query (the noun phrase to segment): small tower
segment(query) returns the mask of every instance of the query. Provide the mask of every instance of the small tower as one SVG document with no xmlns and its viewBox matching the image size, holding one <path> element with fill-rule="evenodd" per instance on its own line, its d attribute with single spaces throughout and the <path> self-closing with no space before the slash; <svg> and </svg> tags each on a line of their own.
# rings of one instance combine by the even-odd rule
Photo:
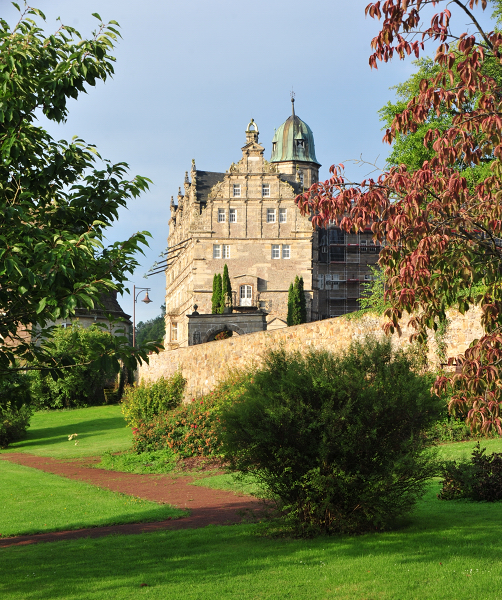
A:
<svg viewBox="0 0 502 600">
<path fill-rule="evenodd" d="M 297 182 L 307 188 L 318 181 L 318 173 L 320 165 L 316 159 L 313 133 L 309 126 L 296 115 L 294 105 L 295 99 L 293 94 L 291 99 L 292 105 L 292 114 L 276 131 L 272 143 L 272 151 L 271 162 L 277 164 L 278 171 L 285 174 L 294 175 Z"/>
<path fill-rule="evenodd" d="M 257 124 L 255 123 L 253 118 L 252 118 L 248 125 L 245 134 L 246 132 L 246 144 L 253 143 L 258 143 L 258 139 L 259 133 Z"/>
</svg>

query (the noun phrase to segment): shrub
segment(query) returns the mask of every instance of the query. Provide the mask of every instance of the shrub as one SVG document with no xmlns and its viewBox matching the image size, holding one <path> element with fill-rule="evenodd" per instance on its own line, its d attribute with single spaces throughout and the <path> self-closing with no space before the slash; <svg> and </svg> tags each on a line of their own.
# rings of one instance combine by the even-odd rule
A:
<svg viewBox="0 0 502 600">
<path fill-rule="evenodd" d="M 183 404 L 170 411 L 159 414 L 150 421 L 145 421 L 137 425 L 133 430 L 133 450 L 139 453 L 169 448 L 180 457 L 201 456 L 218 456 L 221 450 L 220 427 L 220 415 L 223 407 L 234 402 L 243 392 L 247 382 L 252 376 L 251 371 L 240 373 L 233 373 L 212 392 L 200 398 L 195 398 L 189 403 Z"/>
<path fill-rule="evenodd" d="M 255 373 L 240 400 L 222 411 L 222 451 L 232 470 L 255 475 L 287 514 L 297 532 L 304 535 L 322 532 L 351 533 L 388 528 L 395 518 L 409 511 L 423 491 L 427 480 L 438 471 L 433 453 L 424 451 L 428 441 L 421 432 L 433 422 L 439 413 L 442 401 L 430 395 L 428 380 L 412 371 L 412 360 L 403 352 L 392 353 L 390 341 L 367 340 L 353 343 L 345 354 L 335 356 L 325 352 L 313 351 L 303 356 L 297 352 L 289 354 L 282 350 L 269 352 L 262 369 Z"/>
<path fill-rule="evenodd" d="M 438 495 L 439 499 L 448 500 L 466 498 L 477 501 L 493 501 L 502 500 L 502 453 L 493 453 L 485 456 L 486 448 L 481 449 L 479 441 L 473 450 L 470 460 L 444 462 L 442 469 L 443 474 L 442 489 Z"/>
<path fill-rule="evenodd" d="M 454 417 L 444 417 L 435 423 L 427 430 L 426 435 L 430 442 L 438 443 L 442 443 L 464 441 L 471 439 L 473 435 L 470 429 L 466 424 L 465 421 Z"/>
<path fill-rule="evenodd" d="M 157 415 L 162 414 L 176 407 L 181 403 L 186 382 L 179 370 L 172 377 L 168 378 L 163 377 L 154 382 L 146 383 L 143 380 L 140 385 L 128 387 L 125 390 L 122 401 L 122 412 L 127 424 L 135 428 L 142 423 L 150 423 Z"/>
<path fill-rule="evenodd" d="M 32 413 L 30 387 L 28 374 L 14 372 L 0 377 L 0 447 L 5 448 L 13 441 L 20 439 L 24 436 L 29 425 L 30 418 Z"/>
<path fill-rule="evenodd" d="M 55 328 L 49 340 L 55 364 L 74 365 L 64 369 L 60 377 L 55 380 L 52 376 L 37 372 L 33 373 L 31 389 L 34 403 L 37 408 L 65 408 L 82 407 L 90 405 L 99 405 L 105 403 L 104 388 L 115 384 L 116 373 L 111 363 L 106 369 L 94 359 L 113 345 L 110 333 L 98 327 L 92 326 L 87 329 L 76 324 L 71 327 L 65 328 Z"/>
</svg>

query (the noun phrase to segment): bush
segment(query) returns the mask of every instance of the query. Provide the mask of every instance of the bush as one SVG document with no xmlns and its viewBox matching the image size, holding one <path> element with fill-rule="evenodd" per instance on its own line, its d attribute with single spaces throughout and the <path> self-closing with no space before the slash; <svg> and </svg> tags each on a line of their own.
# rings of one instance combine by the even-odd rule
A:
<svg viewBox="0 0 502 600">
<path fill-rule="evenodd" d="M 481 449 L 479 441 L 473 450 L 470 460 L 444 462 L 442 469 L 443 474 L 442 489 L 438 495 L 439 499 L 448 500 L 466 498 L 477 501 L 486 501 L 490 502 L 502 500 L 502 453 L 493 453 L 485 456 L 486 448 Z"/>
<path fill-rule="evenodd" d="M 428 380 L 411 371 L 412 361 L 404 352 L 393 353 L 389 341 L 366 340 L 362 343 L 353 343 L 345 354 L 335 356 L 325 352 L 313 351 L 304 356 L 299 353 L 289 354 L 282 350 L 270 352 L 262 369 L 255 374 L 239 402 L 225 408 L 222 413 L 223 455 L 232 470 L 256 476 L 289 517 L 297 532 L 303 535 L 318 533 L 351 533 L 388 528 L 395 518 L 409 511 L 423 492 L 426 481 L 438 471 L 433 454 L 424 450 L 428 443 L 422 432 L 436 419 L 442 402 L 430 394 Z"/>
<path fill-rule="evenodd" d="M 157 415 L 162 414 L 176 407 L 181 403 L 186 382 L 179 370 L 172 377 L 168 378 L 163 377 L 154 382 L 148 383 L 143 382 L 138 386 L 132 386 L 125 389 L 124 395 L 122 401 L 122 412 L 128 425 L 136 428 L 143 423 L 150 423 Z"/>
<path fill-rule="evenodd" d="M 140 423 L 133 431 L 133 449 L 138 453 L 169 448 L 181 457 L 200 456 L 219 456 L 221 451 L 220 426 L 220 415 L 223 407 L 234 402 L 244 391 L 246 383 L 252 377 L 251 372 L 239 373 L 233 373 L 212 392 L 200 398 L 194 399 L 189 403 L 181 405 L 173 410 L 158 415 L 153 420 Z"/>
<path fill-rule="evenodd" d="M 17 372 L 13 372 L 0 378 L 0 447 L 5 448 L 13 441 L 20 439 L 24 436 L 29 425 L 30 418 L 32 413 L 31 403 L 30 384 L 28 375 Z"/>
<path fill-rule="evenodd" d="M 55 328 L 49 340 L 53 356 L 56 364 L 69 365 L 75 365 L 64 369 L 61 376 L 56 380 L 51 376 L 38 372 L 33 373 L 31 389 L 34 403 L 37 408 L 65 408 L 84 407 L 90 405 L 100 405 L 105 403 L 104 388 L 115 385 L 116 372 L 111 364 L 108 368 L 103 368 L 102 364 L 93 359 L 105 350 L 113 346 L 110 333 L 100 328 L 93 326 L 86 328 L 76 325 L 66 328 Z"/>
<path fill-rule="evenodd" d="M 473 435 L 469 427 L 464 420 L 453 417 L 444 417 L 436 422 L 427 430 L 426 435 L 430 442 L 437 443 L 442 443 L 464 441 L 471 439 Z"/>
</svg>

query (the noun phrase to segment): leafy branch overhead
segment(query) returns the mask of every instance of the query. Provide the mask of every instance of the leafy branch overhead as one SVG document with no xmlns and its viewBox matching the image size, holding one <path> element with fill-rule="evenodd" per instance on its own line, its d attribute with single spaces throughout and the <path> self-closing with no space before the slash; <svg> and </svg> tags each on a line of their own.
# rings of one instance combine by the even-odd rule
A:
<svg viewBox="0 0 502 600">
<path fill-rule="evenodd" d="M 102 23 L 98 14 L 99 27 L 88 40 L 75 29 L 62 24 L 54 34 L 46 35 L 37 23 L 46 18 L 41 11 L 27 6 L 13 27 L 0 18 L 0 310 L 3 314 L 0 323 L 0 337 L 13 343 L 0 349 L 0 370 L 5 372 L 16 360 L 50 362 L 48 355 L 24 333 L 32 328 L 43 336 L 45 329 L 57 319 L 71 317 L 76 309 L 100 307 L 102 293 L 126 291 L 126 280 L 138 264 L 135 254 L 147 244 L 148 232 L 140 232 L 123 241 L 104 246 L 105 231 L 118 217 L 118 209 L 148 189 L 149 179 L 138 176 L 126 180 L 128 165 L 124 162 L 113 164 L 101 157 L 95 147 L 76 137 L 69 141 L 55 141 L 39 123 L 36 116 L 41 113 L 50 120 L 61 124 L 68 117 L 68 99 L 76 99 L 99 81 L 105 81 L 113 75 L 114 58 L 111 54 L 119 32 L 117 22 Z M 125 341 L 117 353 L 132 366 L 145 358 L 152 345 L 132 353 Z"/>
<path fill-rule="evenodd" d="M 457 359 L 462 365 L 461 373 L 440 377 L 436 383 L 438 391 L 449 386 L 453 394 L 450 407 L 464 410 L 473 428 L 487 431 L 494 427 L 502 433 L 500 370 L 502 358 L 502 137 L 502 35 L 497 29 L 485 31 L 476 17 L 488 6 L 486 0 L 453 1 L 439 0 L 433 3 L 444 8 L 422 27 L 422 13 L 431 3 L 420 0 L 387 0 L 368 4 L 365 14 L 382 21 L 381 30 L 371 43 L 370 66 L 376 68 L 379 63 L 412 55 L 419 59 L 427 41 L 439 43 L 433 63 L 422 63 L 423 76 L 396 112 L 387 111 L 389 119 L 384 139 L 388 144 L 417 140 L 417 134 L 422 135 L 423 152 L 419 160 L 394 164 L 377 178 L 354 183 L 345 178 L 343 165 L 332 165 L 330 179 L 316 184 L 296 199 L 303 214 L 312 214 L 313 226 L 325 224 L 332 218 L 345 231 L 359 231 L 370 225 L 375 239 L 384 243 L 379 260 L 387 285 L 384 299 L 388 302 L 386 332 L 399 331 L 399 322 L 405 312 L 409 313 L 418 339 L 424 342 L 428 329 L 434 329 L 446 319 L 446 309 L 454 305 L 463 313 L 475 304 L 480 303 L 485 335 Z M 472 35 L 453 29 L 452 9 L 474 25 Z M 476 177 L 470 177 L 467 171 L 477 171 Z M 490 165 L 483 173 L 482 165 Z"/>
</svg>

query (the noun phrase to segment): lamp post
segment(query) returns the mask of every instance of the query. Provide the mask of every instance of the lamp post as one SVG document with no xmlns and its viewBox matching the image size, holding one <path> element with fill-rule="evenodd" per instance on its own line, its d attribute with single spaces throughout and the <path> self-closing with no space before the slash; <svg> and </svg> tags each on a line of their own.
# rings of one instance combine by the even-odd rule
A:
<svg viewBox="0 0 502 600">
<path fill-rule="evenodd" d="M 147 304 L 151 303 L 153 301 L 149 298 L 148 293 L 151 288 L 145 288 L 137 287 L 133 284 L 133 295 L 134 299 L 133 306 L 133 347 L 135 347 L 136 338 L 136 334 L 135 330 L 136 326 L 135 311 L 135 307 L 137 299 L 141 292 L 146 290 L 145 298 L 141 301 Z"/>
</svg>

